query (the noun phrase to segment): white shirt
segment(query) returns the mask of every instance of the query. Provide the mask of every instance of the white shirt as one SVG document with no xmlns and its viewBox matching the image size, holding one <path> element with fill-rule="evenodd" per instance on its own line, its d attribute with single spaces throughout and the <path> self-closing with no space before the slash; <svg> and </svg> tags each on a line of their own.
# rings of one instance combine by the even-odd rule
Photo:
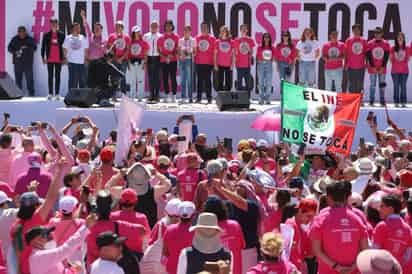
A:
<svg viewBox="0 0 412 274">
<path fill-rule="evenodd" d="M 67 50 L 67 59 L 68 63 L 80 64 L 84 64 L 85 56 L 85 50 L 89 48 L 89 44 L 87 38 L 80 34 L 80 35 L 76 36 L 70 35 L 66 36 L 65 40 L 63 44 L 63 48 Z"/>
<path fill-rule="evenodd" d="M 188 38 L 190 39 L 185 39 L 184 37 L 179 39 L 178 45 L 181 51 L 187 51 L 185 52 L 190 53 L 187 57 L 186 55 L 186 59 L 190 59 L 192 57 L 191 55 L 196 47 L 196 40 L 192 37 Z"/>
<path fill-rule="evenodd" d="M 299 51 L 300 59 L 302 61 L 316 61 L 316 49 L 317 51 L 320 47 L 319 44 L 317 40 L 307 40 L 304 42 L 303 43 L 300 39 L 296 46 Z"/>
<path fill-rule="evenodd" d="M 148 56 L 159 56 L 158 48 L 157 47 L 157 43 L 158 39 L 162 36 L 159 32 L 155 33 L 149 32 L 145 34 L 144 33 L 143 40 L 146 41 L 149 45 Z"/>
<path fill-rule="evenodd" d="M 10 230 L 16 219 L 18 210 L 17 208 L 11 208 L 9 209 L 0 209 L 0 228 L 1 226 L 0 235 L 0 239 L 2 244 L 3 252 L 4 255 L 8 254 L 8 250 L 11 244 L 10 234 Z"/>
<path fill-rule="evenodd" d="M 122 268 L 117 265 L 117 263 L 99 258 L 94 262 L 92 263 L 91 268 L 91 274 L 125 274 Z"/>
</svg>

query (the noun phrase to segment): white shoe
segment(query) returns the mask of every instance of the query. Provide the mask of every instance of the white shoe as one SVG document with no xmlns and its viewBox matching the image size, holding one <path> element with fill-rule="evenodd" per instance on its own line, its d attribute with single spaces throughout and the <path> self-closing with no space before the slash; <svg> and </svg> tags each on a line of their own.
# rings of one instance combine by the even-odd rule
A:
<svg viewBox="0 0 412 274">
<path fill-rule="evenodd" d="M 176 103 L 176 95 L 172 95 L 171 97 L 171 101 L 172 103 Z"/>
<path fill-rule="evenodd" d="M 48 95 L 47 98 L 47 100 L 52 100 L 53 96 L 52 95 Z"/>
<path fill-rule="evenodd" d="M 164 103 L 168 103 L 168 97 L 167 96 L 163 98 L 162 101 Z"/>
<path fill-rule="evenodd" d="M 55 100 L 60 101 L 61 98 L 60 95 L 56 95 L 55 98 Z"/>
</svg>

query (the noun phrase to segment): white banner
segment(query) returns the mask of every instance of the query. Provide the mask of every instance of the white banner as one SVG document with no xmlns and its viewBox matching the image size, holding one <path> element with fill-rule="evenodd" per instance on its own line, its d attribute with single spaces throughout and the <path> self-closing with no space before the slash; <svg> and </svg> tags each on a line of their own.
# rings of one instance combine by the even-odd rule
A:
<svg viewBox="0 0 412 274">
<path fill-rule="evenodd" d="M 24 25 L 37 40 L 41 41 L 43 33 L 48 31 L 49 19 L 54 15 L 60 20 L 61 29 L 66 32 L 73 21 L 81 22 L 80 10 L 84 8 L 87 12 L 87 20 L 90 25 L 97 21 L 102 22 L 105 37 L 114 30 L 114 24 L 116 20 L 124 20 L 128 33 L 134 25 L 140 25 L 144 31 L 148 31 L 151 20 L 158 20 L 162 26 L 166 19 L 172 19 L 175 23 L 178 34 L 182 34 L 184 25 L 188 24 L 192 26 L 194 34 L 198 34 L 200 22 L 206 21 L 211 24 L 213 33 L 217 34 L 219 26 L 224 24 L 228 25 L 233 35 L 237 35 L 241 24 L 246 23 L 251 26 L 251 35 L 259 41 L 263 32 L 269 32 L 277 43 L 280 39 L 281 30 L 289 29 L 294 39 L 299 39 L 304 28 L 310 26 L 314 29 L 322 45 L 326 41 L 328 32 L 333 29 L 337 29 L 342 40 L 350 35 L 352 23 L 360 23 L 363 27 L 363 35 L 371 37 L 373 28 L 380 26 L 384 29 L 386 38 L 392 43 L 396 33 L 402 30 L 408 37 L 412 36 L 412 17 L 408 15 L 412 9 L 412 1 L 405 0 L 399 1 L 371 1 L 349 0 L 344 2 L 337 0 L 311 0 L 301 1 L 295 0 L 273 1 L 237 1 L 233 0 L 223 1 L 212 0 L 208 1 L 142 1 L 138 0 L 120 1 L 74 1 L 1 0 L 0 5 L 0 43 L 4 44 L 0 51 L 0 71 L 4 70 L 13 75 L 13 68 L 11 55 L 7 51 L 7 44 L 16 33 L 18 26 Z M 34 72 L 36 93 L 43 96 L 47 94 L 47 67 L 41 62 L 40 53 L 40 43 L 35 55 Z M 67 66 L 62 69 L 62 82 L 61 89 L 63 96 L 67 91 Z M 274 91 L 272 98 L 278 99 L 280 82 L 276 73 L 273 81 Z M 387 78 L 387 99 L 392 99 L 392 81 L 389 72 Z M 412 79 L 408 80 L 408 87 L 412 90 Z M 367 90 L 369 78 L 366 74 L 365 81 Z"/>
</svg>

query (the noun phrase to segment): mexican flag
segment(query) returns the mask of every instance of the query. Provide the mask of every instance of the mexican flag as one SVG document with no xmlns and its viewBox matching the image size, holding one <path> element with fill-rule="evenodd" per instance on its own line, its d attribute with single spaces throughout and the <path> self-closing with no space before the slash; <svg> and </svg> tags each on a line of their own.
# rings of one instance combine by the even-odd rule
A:
<svg viewBox="0 0 412 274">
<path fill-rule="evenodd" d="M 307 152 L 312 153 L 323 153 L 327 150 L 333 152 L 349 154 L 350 152 L 359 114 L 362 96 L 361 94 L 352 94 L 331 92 L 312 88 L 307 88 L 283 81 L 282 85 L 281 112 L 282 110 L 281 121 L 282 125 L 281 134 L 281 140 L 292 143 L 305 143 Z"/>
</svg>

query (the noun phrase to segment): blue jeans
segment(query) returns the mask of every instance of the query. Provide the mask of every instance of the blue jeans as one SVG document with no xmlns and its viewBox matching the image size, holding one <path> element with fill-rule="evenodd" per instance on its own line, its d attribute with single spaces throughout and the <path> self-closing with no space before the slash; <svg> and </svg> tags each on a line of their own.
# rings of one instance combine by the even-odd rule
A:
<svg viewBox="0 0 412 274">
<path fill-rule="evenodd" d="M 277 61 L 278 70 L 280 79 L 282 80 L 290 81 L 291 76 L 293 67 L 294 66 L 286 62 L 282 61 L 278 62 Z M 288 72 L 289 69 L 289 74 Z"/>
<path fill-rule="evenodd" d="M 257 64 L 258 74 L 259 90 L 260 102 L 263 103 L 264 101 L 269 102 L 270 100 L 270 94 L 272 86 L 273 66 L 272 62 L 263 62 Z"/>
<path fill-rule="evenodd" d="M 193 84 L 193 64 L 192 59 L 184 59 L 179 61 L 179 72 L 181 88 L 182 93 L 181 94 L 182 99 L 186 98 L 186 94 L 188 94 L 189 99 L 192 100 Z"/>
<path fill-rule="evenodd" d="M 235 87 L 236 89 L 245 91 L 248 90 L 248 92 L 251 88 L 252 83 L 250 83 L 250 67 L 248 68 L 237 68 L 237 86 Z"/>
<path fill-rule="evenodd" d="M 316 83 L 316 62 L 314 61 L 300 61 L 299 64 L 299 81 L 301 85 L 309 87 L 315 87 Z"/>
<path fill-rule="evenodd" d="M 69 91 L 73 88 L 84 88 L 86 85 L 86 75 L 85 68 L 84 64 L 82 64 L 68 63 L 69 79 Z"/>
<path fill-rule="evenodd" d="M 408 77 L 408 74 L 406 74 L 392 73 L 393 84 L 394 90 L 394 103 L 397 104 L 401 103 L 402 104 L 406 104 L 407 102 L 407 89 L 406 85 Z"/>
<path fill-rule="evenodd" d="M 328 91 L 332 91 L 332 84 L 334 81 L 335 87 L 335 91 L 337 92 L 341 92 L 342 90 L 343 68 L 339 68 L 337 69 L 325 69 L 325 89 Z"/>
<path fill-rule="evenodd" d="M 370 76 L 370 102 L 371 104 L 374 103 L 375 98 L 376 84 L 377 80 L 379 80 L 379 84 L 385 83 L 385 79 L 386 75 L 384 74 L 371 73 L 369 76 Z M 385 94 L 384 96 L 385 89 L 384 87 L 380 88 L 379 87 L 380 95 L 380 103 L 383 104 L 384 104 L 385 100 Z"/>
</svg>

